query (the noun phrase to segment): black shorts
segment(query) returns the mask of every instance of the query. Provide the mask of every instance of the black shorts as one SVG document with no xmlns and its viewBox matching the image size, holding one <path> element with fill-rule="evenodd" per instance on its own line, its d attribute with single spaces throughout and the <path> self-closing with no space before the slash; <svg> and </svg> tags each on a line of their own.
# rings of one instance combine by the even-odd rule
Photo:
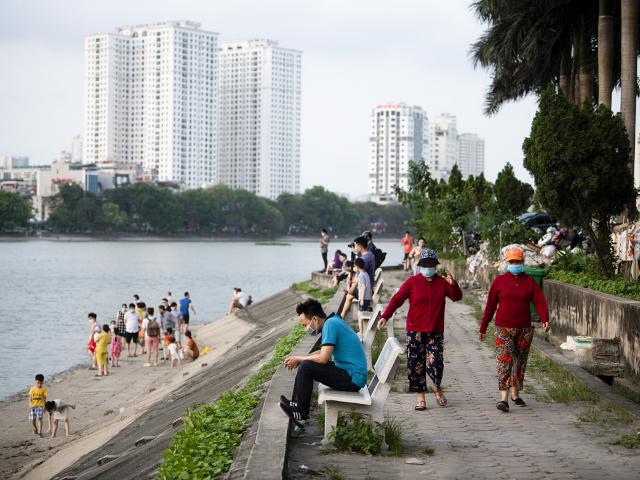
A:
<svg viewBox="0 0 640 480">
<path fill-rule="evenodd" d="M 238 300 L 234 300 L 233 307 L 238 308 L 236 309 L 241 309 L 245 308 Z"/>
<path fill-rule="evenodd" d="M 189 324 L 189 314 L 187 313 L 182 315 L 182 322 L 185 324 Z"/>
<path fill-rule="evenodd" d="M 363 300 L 362 304 L 358 303 L 359 311 L 363 312 L 368 311 L 370 310 L 371 302 L 371 300 Z"/>
<path fill-rule="evenodd" d="M 344 273 L 337 275 L 336 278 L 338 282 L 339 283 L 344 280 L 348 277 L 348 273 Z"/>
<path fill-rule="evenodd" d="M 127 332 L 125 331 L 124 335 L 126 343 L 130 344 L 132 340 L 134 343 L 138 343 L 139 332 Z"/>
<path fill-rule="evenodd" d="M 410 253 L 404 253 L 404 259 L 405 261 L 409 259 L 409 257 Z"/>
</svg>

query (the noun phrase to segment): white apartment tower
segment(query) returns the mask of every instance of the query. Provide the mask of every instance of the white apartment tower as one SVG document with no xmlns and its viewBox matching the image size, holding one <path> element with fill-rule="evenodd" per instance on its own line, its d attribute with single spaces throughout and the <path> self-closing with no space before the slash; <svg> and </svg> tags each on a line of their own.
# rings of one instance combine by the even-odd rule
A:
<svg viewBox="0 0 640 480">
<path fill-rule="evenodd" d="M 408 179 L 409 161 L 428 162 L 428 119 L 426 114 L 420 106 L 409 106 L 403 103 L 389 103 L 378 105 L 372 110 L 370 120 L 369 155 L 369 191 L 371 200 L 378 203 L 386 203 L 395 200 L 394 186 L 398 186 L 404 189 L 408 189 Z"/>
<path fill-rule="evenodd" d="M 458 136 L 455 116 L 447 113 L 443 113 L 435 117 L 430 124 L 430 134 L 429 138 L 430 146 L 430 156 L 429 167 L 433 178 L 447 180 L 452 168 L 457 162 L 457 146 Z"/>
<path fill-rule="evenodd" d="M 190 187 L 200 187 L 216 182 L 217 40 L 218 34 L 201 30 L 199 23 L 184 21 L 173 21 L 160 23 L 117 28 L 116 33 L 91 35 L 85 38 L 85 104 L 83 150 L 83 161 L 87 163 L 110 161 L 142 163 L 145 170 L 155 179 L 175 181 Z"/>
<path fill-rule="evenodd" d="M 484 172 L 484 139 L 473 133 L 461 133 L 458 137 L 458 144 L 457 161 L 463 177 L 465 179 L 472 175 L 476 177 Z"/>
<path fill-rule="evenodd" d="M 275 40 L 248 40 L 235 42 L 221 42 L 219 60 L 218 110 L 219 114 L 218 143 L 218 180 L 233 188 L 241 188 L 265 197 L 274 199 L 284 192 L 295 193 L 299 192 L 300 176 L 300 119 L 301 97 L 301 51 L 279 47 Z"/>
</svg>

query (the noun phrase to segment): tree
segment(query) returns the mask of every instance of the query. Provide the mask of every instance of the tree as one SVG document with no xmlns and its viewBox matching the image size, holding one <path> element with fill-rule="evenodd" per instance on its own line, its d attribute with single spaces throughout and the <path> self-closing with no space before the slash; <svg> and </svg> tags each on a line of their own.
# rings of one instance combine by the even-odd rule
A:
<svg viewBox="0 0 640 480">
<path fill-rule="evenodd" d="M 95 195 L 84 191 L 82 187 L 76 184 L 62 184 L 59 189 L 59 193 L 55 195 L 51 198 L 51 212 L 48 219 L 48 225 L 55 230 L 66 232 L 85 232 L 103 229 L 103 213 L 99 201 Z"/>
<path fill-rule="evenodd" d="M 634 170 L 635 128 L 636 111 L 637 79 L 638 31 L 639 26 L 638 15 L 638 0 L 621 0 L 621 99 L 620 108 L 628 136 L 630 145 L 628 162 L 630 163 L 632 175 Z"/>
<path fill-rule="evenodd" d="M 26 225 L 31 217 L 31 208 L 27 200 L 16 193 L 0 190 L 0 231 L 9 231 Z"/>
<path fill-rule="evenodd" d="M 521 181 L 515 177 L 512 165 L 508 162 L 497 176 L 495 184 L 495 193 L 498 207 L 505 217 L 514 217 L 526 211 L 531 203 L 534 191 L 531 185 Z"/>
<path fill-rule="evenodd" d="M 425 162 L 410 161 L 408 167 L 408 189 L 404 190 L 398 186 L 395 187 L 395 192 L 400 202 L 409 208 L 414 217 L 418 216 L 425 210 L 428 199 L 428 195 L 433 192 L 435 186 L 435 182 L 432 178 L 427 165 Z"/>
<path fill-rule="evenodd" d="M 599 0 L 598 35 L 598 44 L 597 48 L 598 62 L 598 101 L 611 109 L 611 101 L 613 86 L 614 46 L 614 33 L 613 0 Z"/>
<path fill-rule="evenodd" d="M 118 232 L 123 230 L 128 224 L 128 217 L 126 213 L 122 211 L 117 204 L 109 202 L 102 202 L 102 215 L 104 224 L 103 226 L 105 230 Z"/>
<path fill-rule="evenodd" d="M 612 114 L 607 107 L 577 106 L 549 88 L 542 93 L 539 102 L 539 109 L 534 119 L 529 137 L 524 141 L 523 150 L 525 155 L 524 164 L 535 180 L 539 200 L 549 213 L 567 224 L 577 224 L 587 231 L 594 242 L 594 248 L 602 273 L 608 276 L 613 275 L 613 260 L 610 243 L 610 218 L 626 210 L 632 215 L 636 215 L 633 178 L 628 168 L 629 143 L 621 116 Z"/>
</svg>

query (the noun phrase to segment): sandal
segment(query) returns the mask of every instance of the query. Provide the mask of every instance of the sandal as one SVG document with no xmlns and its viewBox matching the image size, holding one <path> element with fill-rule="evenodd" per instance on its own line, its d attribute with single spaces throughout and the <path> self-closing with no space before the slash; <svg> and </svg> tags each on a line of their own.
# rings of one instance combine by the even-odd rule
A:
<svg viewBox="0 0 640 480">
<path fill-rule="evenodd" d="M 523 407 L 527 405 L 525 401 L 521 398 L 520 397 L 516 398 L 511 397 L 511 400 L 518 406 Z"/>
<path fill-rule="evenodd" d="M 507 413 L 509 412 L 509 405 L 507 401 L 500 401 L 496 403 L 496 408 L 501 411 Z"/>
<path fill-rule="evenodd" d="M 436 388 L 432 389 L 436 398 L 436 401 L 440 407 L 443 407 L 447 405 L 448 401 L 440 389 L 434 389 Z"/>
<path fill-rule="evenodd" d="M 414 408 L 414 410 L 418 411 L 422 411 L 426 410 L 426 402 L 424 401 L 418 401 Z"/>
</svg>

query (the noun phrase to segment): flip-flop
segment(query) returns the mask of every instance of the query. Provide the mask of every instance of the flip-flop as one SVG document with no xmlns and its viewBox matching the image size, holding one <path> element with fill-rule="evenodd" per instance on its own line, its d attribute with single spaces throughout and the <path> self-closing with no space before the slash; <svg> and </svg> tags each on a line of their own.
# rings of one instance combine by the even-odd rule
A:
<svg viewBox="0 0 640 480">
<path fill-rule="evenodd" d="M 414 410 L 418 411 L 422 411 L 426 410 L 426 402 L 424 401 L 418 401 L 414 408 Z"/>
<path fill-rule="evenodd" d="M 521 398 L 519 397 L 514 399 L 512 396 L 511 399 L 517 406 L 523 407 L 527 405 L 525 401 Z"/>
<path fill-rule="evenodd" d="M 500 401 L 496 403 L 496 408 L 501 411 L 507 413 L 509 412 L 509 406 L 508 402 L 504 401 Z"/>
</svg>

